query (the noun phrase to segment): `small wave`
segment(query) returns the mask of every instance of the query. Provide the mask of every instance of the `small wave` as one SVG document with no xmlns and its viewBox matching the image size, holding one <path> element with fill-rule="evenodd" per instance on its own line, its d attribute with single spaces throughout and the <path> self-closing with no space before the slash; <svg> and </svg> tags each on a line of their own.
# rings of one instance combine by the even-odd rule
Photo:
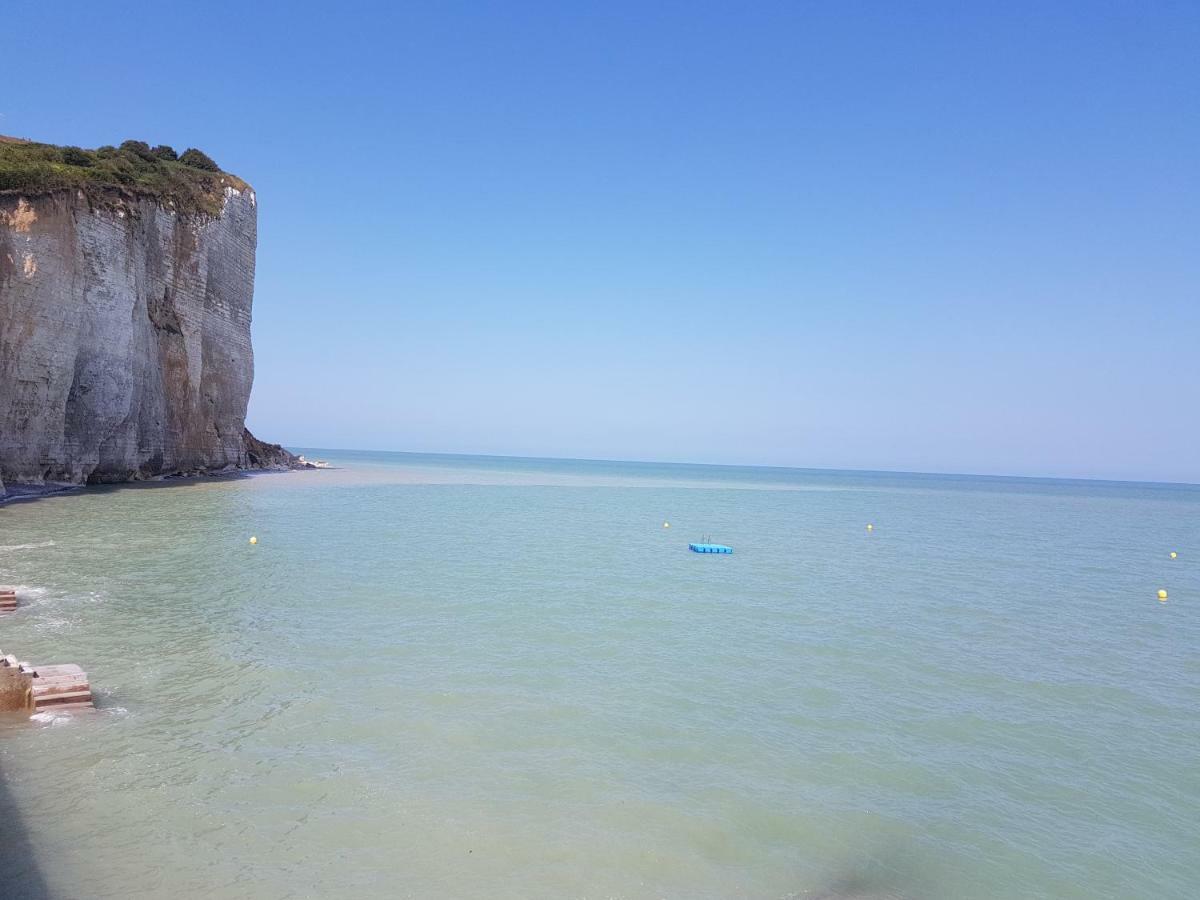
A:
<svg viewBox="0 0 1200 900">
<path fill-rule="evenodd" d="M 64 592 L 58 591 L 51 592 L 49 589 L 43 588 L 15 585 L 14 588 L 22 605 L 33 603 L 43 603 L 48 607 L 58 607 L 65 604 L 88 603 L 101 603 L 107 601 L 108 595 L 101 591 Z M 50 620 L 51 624 L 47 627 L 57 627 L 60 623 L 55 620 Z"/>
<path fill-rule="evenodd" d="M 68 724 L 73 717 L 71 713 L 67 712 L 42 711 L 31 715 L 30 720 L 49 726 L 56 726 Z"/>
<path fill-rule="evenodd" d="M 44 542 L 13 545 L 0 545 L 0 553 L 5 552 L 10 552 L 22 550 L 41 549 L 55 546 L 56 542 L 52 540 L 42 541 Z"/>
<path fill-rule="evenodd" d="M 68 620 L 55 618 L 50 618 L 35 623 L 35 629 L 42 630 L 48 629 L 52 630 L 68 626 L 71 624 Z"/>
</svg>

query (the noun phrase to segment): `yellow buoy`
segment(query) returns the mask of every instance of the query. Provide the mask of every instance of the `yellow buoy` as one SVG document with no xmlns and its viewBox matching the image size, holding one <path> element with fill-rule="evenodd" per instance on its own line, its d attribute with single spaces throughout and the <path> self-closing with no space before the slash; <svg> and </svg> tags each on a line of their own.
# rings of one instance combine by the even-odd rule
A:
<svg viewBox="0 0 1200 900">
<path fill-rule="evenodd" d="M 257 537 L 255 536 L 251 536 L 249 540 L 250 545 L 251 544 L 257 544 Z"/>
<path fill-rule="evenodd" d="M 664 522 L 663 524 L 663 528 L 670 528 L 670 523 L 668 522 Z"/>
<path fill-rule="evenodd" d="M 1168 599 L 1168 595 L 1166 590 L 1162 589 L 1157 591 L 1159 601 L 1164 601 Z"/>
<path fill-rule="evenodd" d="M 868 531 L 873 531 L 873 524 L 868 524 L 866 527 Z"/>
<path fill-rule="evenodd" d="M 1176 559 L 1177 557 L 1177 553 L 1173 550 L 1170 554 L 1170 558 L 1172 559 Z"/>
</svg>

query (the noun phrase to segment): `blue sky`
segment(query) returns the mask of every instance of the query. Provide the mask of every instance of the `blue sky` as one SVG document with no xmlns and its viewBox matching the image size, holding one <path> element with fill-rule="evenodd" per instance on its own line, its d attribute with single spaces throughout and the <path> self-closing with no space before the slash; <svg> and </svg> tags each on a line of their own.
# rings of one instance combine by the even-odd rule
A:
<svg viewBox="0 0 1200 900">
<path fill-rule="evenodd" d="M 128 4 L 121 12 L 94 4 L 56 5 L 17 3 L 5 18 L 20 25 L 23 64 L 6 66 L 0 133 L 89 147 L 134 138 L 200 148 L 256 186 L 261 206 L 254 335 L 258 368 L 248 423 L 262 438 L 310 446 L 1200 481 L 1200 6 L 1193 3 L 533 3 L 299 4 Z"/>
</svg>

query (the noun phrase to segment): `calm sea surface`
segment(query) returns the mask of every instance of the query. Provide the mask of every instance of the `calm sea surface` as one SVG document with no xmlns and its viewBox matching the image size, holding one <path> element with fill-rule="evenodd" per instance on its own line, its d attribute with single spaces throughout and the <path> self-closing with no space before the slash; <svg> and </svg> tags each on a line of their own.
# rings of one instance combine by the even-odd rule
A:
<svg viewBox="0 0 1200 900">
<path fill-rule="evenodd" d="M 4 896 L 71 898 L 750 898 L 814 897 L 1007 898 L 1192 898 L 1200 894 L 1200 487 L 331 452 L 335 470 L 101 490 L 0 507 L 0 581 L 22 586 L 24 606 L 0 622 L 0 648 L 36 663 L 79 662 L 90 674 L 100 710 L 80 716 L 14 716 L 0 722 Z M 731 557 L 690 554 L 686 544 L 707 534 L 736 548 Z"/>
</svg>

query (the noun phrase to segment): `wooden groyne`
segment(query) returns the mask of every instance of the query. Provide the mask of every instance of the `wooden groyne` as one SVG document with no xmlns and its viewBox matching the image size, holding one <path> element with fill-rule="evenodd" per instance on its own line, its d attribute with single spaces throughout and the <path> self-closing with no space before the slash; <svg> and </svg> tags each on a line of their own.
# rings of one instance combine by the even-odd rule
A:
<svg viewBox="0 0 1200 900">
<path fill-rule="evenodd" d="M 92 709 L 94 705 L 87 674 L 76 664 L 41 665 L 35 666 L 11 654 L 5 655 L 0 650 L 0 708 L 11 711 L 18 710 L 32 711 Z"/>
<path fill-rule="evenodd" d="M 50 710 L 70 710 L 94 707 L 87 674 L 76 664 L 36 665 L 20 660 L 14 655 L 0 652 L 0 710 L 11 711 L 29 710 L 35 712 Z M 0 614 L 16 611 L 18 604 L 15 588 L 0 587 Z"/>
<path fill-rule="evenodd" d="M 93 709 L 94 705 L 87 674 L 77 664 L 60 664 L 34 667 L 33 672 L 32 698 L 35 711 L 77 709 Z"/>
</svg>

